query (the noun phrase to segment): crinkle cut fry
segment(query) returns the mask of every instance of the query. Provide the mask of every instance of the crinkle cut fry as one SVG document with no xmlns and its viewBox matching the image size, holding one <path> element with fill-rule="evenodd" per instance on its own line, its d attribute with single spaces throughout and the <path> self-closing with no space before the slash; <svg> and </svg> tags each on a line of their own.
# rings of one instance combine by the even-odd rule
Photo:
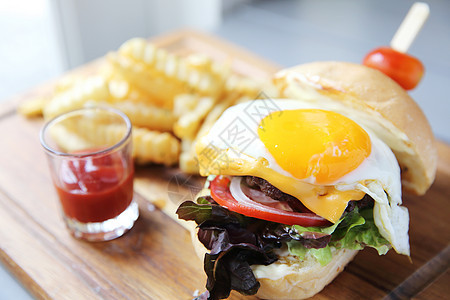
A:
<svg viewBox="0 0 450 300">
<path fill-rule="evenodd" d="M 40 98 L 35 98 L 20 104 L 17 110 L 22 115 L 29 118 L 42 116 L 44 108 L 50 100 L 49 98 L 39 97 Z"/>
<path fill-rule="evenodd" d="M 182 58 L 170 53 L 163 49 L 156 48 L 145 40 L 138 38 L 127 41 L 122 45 L 117 53 L 112 53 L 108 55 L 109 60 L 116 69 L 122 72 L 125 78 L 137 86 L 157 99 L 164 99 L 165 105 L 171 106 L 174 97 L 179 94 L 186 93 L 196 94 L 204 96 L 218 97 L 224 89 L 225 85 L 225 81 L 229 74 L 229 66 L 216 64 L 209 58 L 202 56 L 194 55 Z"/>
<path fill-rule="evenodd" d="M 251 99 L 243 97 L 238 93 L 229 93 L 226 97 L 212 108 L 204 120 L 197 132 L 196 136 L 194 140 L 188 139 L 182 139 L 182 148 L 180 156 L 180 169 L 184 172 L 191 174 L 198 174 L 199 172 L 198 160 L 195 153 L 195 142 L 205 134 L 206 134 L 213 125 L 225 110 L 230 106 L 238 102 L 246 101 Z"/>
<path fill-rule="evenodd" d="M 143 128 L 137 128 L 133 128 L 133 153 L 138 164 L 153 163 L 163 164 L 169 166 L 176 164 L 179 160 L 180 148 L 180 144 L 179 140 L 169 133 L 165 132 L 164 133 L 153 131 Z"/>
<path fill-rule="evenodd" d="M 137 88 L 148 96 L 149 101 L 158 106 L 171 109 L 173 105 L 173 98 L 177 95 L 182 93 L 191 92 L 185 88 L 185 84 L 182 82 L 168 78 L 163 76 L 153 69 L 149 68 L 142 64 L 140 64 L 127 57 L 118 55 L 114 53 L 108 54 L 108 61 L 112 64 L 116 71 L 122 75 L 129 83 Z"/>
<path fill-rule="evenodd" d="M 182 171 L 189 174 L 198 174 L 199 172 L 198 160 L 197 160 L 193 146 L 194 146 L 194 144 L 192 140 L 186 139 L 182 139 L 181 144 L 181 148 L 182 148 L 179 160 L 179 166 Z"/>
<path fill-rule="evenodd" d="M 133 150 L 132 155 L 136 163 L 141 164 L 152 163 L 163 164 L 169 166 L 176 164 L 179 160 L 180 146 L 179 140 L 169 133 L 163 132 L 153 131 L 145 128 L 133 127 L 132 134 Z M 97 132 L 100 130 L 105 130 L 108 132 L 103 136 L 108 136 L 111 140 L 116 140 L 124 134 L 123 129 L 125 128 L 111 125 L 105 126 L 97 126 L 96 127 Z"/>
<path fill-rule="evenodd" d="M 203 121 L 215 104 L 216 100 L 210 97 L 198 97 L 197 105 L 191 110 L 186 111 L 185 113 L 181 115 L 174 125 L 173 129 L 176 136 L 182 139 L 194 139 Z"/>
<path fill-rule="evenodd" d="M 230 75 L 231 69 L 229 64 L 220 64 L 205 55 L 195 54 L 188 55 L 187 57 L 180 57 L 161 48 L 157 48 L 146 40 L 141 38 L 135 38 L 127 41 L 119 48 L 118 54 L 130 58 L 136 62 L 147 67 L 158 71 L 160 75 L 163 75 L 174 80 L 178 80 L 184 82 L 192 88 L 193 92 L 201 95 L 218 96 L 225 87 L 225 81 Z"/>
<path fill-rule="evenodd" d="M 88 77 L 87 79 L 60 93 L 55 95 L 47 104 L 44 108 L 44 118 L 49 119 L 66 112 L 76 109 L 82 108 L 87 101 L 97 100 L 104 101 L 105 99 L 109 99 L 110 95 L 107 81 L 102 77 L 98 76 Z"/>
<path fill-rule="evenodd" d="M 158 107 L 150 103 L 130 101 L 116 101 L 111 103 L 105 102 L 94 102 L 93 105 L 105 106 L 109 106 L 118 109 L 127 115 L 134 126 L 143 127 L 153 130 L 171 132 L 176 119 L 172 111 L 164 108 Z"/>
</svg>

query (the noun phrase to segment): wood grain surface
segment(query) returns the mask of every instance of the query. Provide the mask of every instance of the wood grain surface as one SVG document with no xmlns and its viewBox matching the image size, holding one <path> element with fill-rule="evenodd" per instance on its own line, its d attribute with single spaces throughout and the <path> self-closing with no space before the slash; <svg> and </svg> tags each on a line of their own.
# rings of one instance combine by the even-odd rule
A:
<svg viewBox="0 0 450 300">
<path fill-rule="evenodd" d="M 43 124 L 41 119 L 26 119 L 16 113 L 16 107 L 20 102 L 50 92 L 54 83 L 50 82 L 0 105 L 0 131 L 2 135 L 0 151 L 0 260 L 37 299 L 191 299 L 195 291 L 203 291 L 206 279 L 202 269 L 202 263 L 194 253 L 186 227 L 188 223 L 175 220 L 173 211 L 179 202 L 192 198 L 202 183 L 202 178 L 183 174 L 178 169 L 155 166 L 137 167 L 135 183 L 135 192 L 141 214 L 134 228 L 122 237 L 109 242 L 89 243 L 74 239 L 65 228 L 59 210 L 57 196 L 52 185 L 44 154 L 39 143 L 38 132 Z M 362 251 L 337 279 L 313 299 L 321 299 L 443 299 L 449 297 L 450 235 L 449 225 L 450 209 L 448 201 L 450 197 L 450 145 L 438 142 L 439 160 L 436 181 L 424 197 L 404 195 L 404 203 L 409 209 L 411 217 L 410 230 L 411 260 L 392 251 L 383 257 L 370 249 Z M 233 59 L 233 67 L 237 72 L 256 77 L 269 77 L 278 67 L 224 41 L 192 31 L 182 31 L 153 39 L 157 45 L 177 53 L 203 52 L 219 60 Z M 72 72 L 93 72 L 99 61 Z M 233 293 L 231 299 L 254 299 Z"/>
</svg>

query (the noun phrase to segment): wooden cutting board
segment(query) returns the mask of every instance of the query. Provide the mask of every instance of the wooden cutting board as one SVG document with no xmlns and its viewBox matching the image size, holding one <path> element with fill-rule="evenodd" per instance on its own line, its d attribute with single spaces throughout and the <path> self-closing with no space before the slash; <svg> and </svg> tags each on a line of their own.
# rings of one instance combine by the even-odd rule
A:
<svg viewBox="0 0 450 300">
<path fill-rule="evenodd" d="M 0 131 L 2 135 L 0 150 L 0 260 L 37 299 L 191 299 L 195 291 L 203 291 L 205 282 L 201 261 L 195 256 L 185 222 L 181 223 L 173 219 L 173 210 L 180 201 L 191 199 L 201 184 L 202 179 L 182 174 L 178 169 L 156 166 L 138 167 L 135 189 L 141 215 L 133 229 L 124 236 L 114 241 L 99 243 L 89 243 L 73 239 L 65 229 L 59 211 L 57 196 L 52 186 L 45 158 L 38 139 L 38 132 L 42 125 L 42 119 L 26 119 L 16 113 L 16 107 L 20 102 L 48 93 L 54 85 L 50 82 L 25 93 L 0 105 Z M 380 257 L 370 249 L 363 250 L 337 279 L 313 299 L 398 299 L 415 297 L 419 299 L 443 299 L 449 297 L 450 233 L 449 225 L 450 209 L 450 145 L 438 142 L 439 156 L 438 171 L 435 183 L 424 197 L 404 196 L 404 203 L 409 208 L 411 217 L 410 234 L 412 261 L 391 251 L 385 256 Z M 178 53 L 203 52 L 219 60 L 233 59 L 233 66 L 236 71 L 254 77 L 269 77 L 279 67 L 217 38 L 190 31 L 182 31 L 153 39 L 157 45 Z M 74 71 L 89 73 L 96 69 L 97 61 Z M 233 293 L 231 299 L 244 299 L 239 294 Z"/>
</svg>

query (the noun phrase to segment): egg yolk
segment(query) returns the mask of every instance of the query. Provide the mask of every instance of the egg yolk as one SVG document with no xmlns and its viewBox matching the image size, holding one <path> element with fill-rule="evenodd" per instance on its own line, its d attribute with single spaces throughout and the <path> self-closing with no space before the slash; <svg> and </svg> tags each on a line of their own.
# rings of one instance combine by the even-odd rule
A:
<svg viewBox="0 0 450 300">
<path fill-rule="evenodd" d="M 355 122 L 348 118 L 335 112 L 317 109 L 299 109 L 272 113 L 261 120 L 258 129 L 259 137 L 275 160 L 283 169 L 299 179 L 308 179 L 317 184 L 330 184 L 357 168 L 371 153 L 371 141 L 366 131 Z"/>
</svg>

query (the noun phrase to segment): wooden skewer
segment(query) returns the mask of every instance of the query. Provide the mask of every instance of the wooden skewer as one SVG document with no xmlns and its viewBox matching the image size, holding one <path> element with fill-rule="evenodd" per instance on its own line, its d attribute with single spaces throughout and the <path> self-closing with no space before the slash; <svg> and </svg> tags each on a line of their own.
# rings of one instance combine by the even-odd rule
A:
<svg viewBox="0 0 450 300">
<path fill-rule="evenodd" d="M 412 6 L 395 34 L 392 39 L 390 43 L 391 48 L 402 53 L 406 53 L 420 31 L 422 27 L 426 21 L 429 15 L 429 7 L 427 3 L 421 2 L 415 2 Z"/>
</svg>

